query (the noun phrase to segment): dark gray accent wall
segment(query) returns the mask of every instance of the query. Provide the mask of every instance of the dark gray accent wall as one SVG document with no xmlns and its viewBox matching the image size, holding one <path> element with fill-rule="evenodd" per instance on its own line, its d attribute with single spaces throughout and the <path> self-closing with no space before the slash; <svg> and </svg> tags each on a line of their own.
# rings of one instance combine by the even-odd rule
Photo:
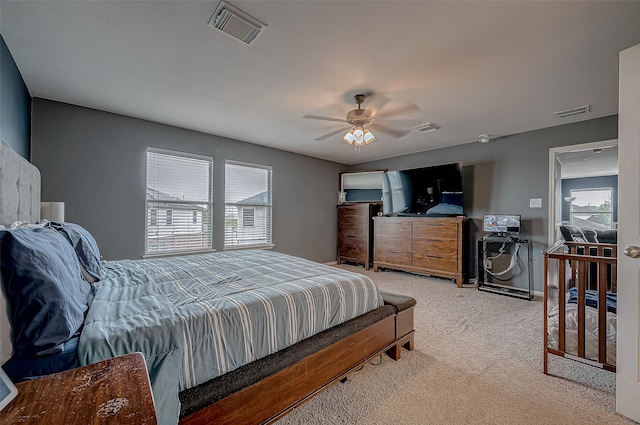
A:
<svg viewBox="0 0 640 425">
<path fill-rule="evenodd" d="M 617 115 L 607 117 L 517 134 L 496 139 L 488 143 L 471 143 L 365 163 L 352 166 L 352 170 L 406 169 L 457 162 L 463 162 L 465 214 L 472 219 L 470 243 L 467 251 L 471 253 L 469 260 L 473 276 L 477 270 L 475 240 L 482 235 L 482 218 L 485 213 L 521 214 L 523 220 L 521 237 L 532 240 L 534 288 L 537 292 L 543 290 L 543 257 L 541 252 L 547 248 L 548 239 L 549 175 L 549 148 L 617 138 Z M 542 198 L 542 208 L 529 208 L 529 198 Z"/>
<path fill-rule="evenodd" d="M 224 226 L 224 163 L 228 159 L 273 166 L 273 250 L 321 262 L 335 261 L 337 229 L 337 185 L 339 173 L 347 169 L 344 165 L 243 142 L 114 114 L 42 99 L 33 98 L 32 161 L 42 172 L 42 201 L 65 201 L 65 220 L 77 223 L 87 228 L 95 237 L 105 259 L 138 259 L 144 254 L 146 177 L 146 150 L 148 146 L 212 156 L 214 160 L 214 248 L 222 251 Z"/>
<path fill-rule="evenodd" d="M 30 156 L 31 103 L 31 97 L 22 77 L 10 52 L 4 40 L 0 34 L 0 138 L 10 146 L 20 155 L 29 160 Z"/>
</svg>

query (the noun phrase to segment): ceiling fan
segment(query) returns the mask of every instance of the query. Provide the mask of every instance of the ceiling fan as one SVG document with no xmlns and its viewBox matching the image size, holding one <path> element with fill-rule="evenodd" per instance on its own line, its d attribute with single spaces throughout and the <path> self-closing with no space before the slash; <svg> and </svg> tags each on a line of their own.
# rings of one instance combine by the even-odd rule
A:
<svg viewBox="0 0 640 425">
<path fill-rule="evenodd" d="M 376 104 L 372 104 L 371 108 L 363 109 L 361 106 L 369 95 L 365 94 L 355 94 L 354 99 L 358 107 L 348 112 L 345 119 L 313 115 L 304 115 L 303 118 L 343 123 L 347 123 L 348 125 L 315 138 L 316 141 L 322 141 L 337 134 L 347 131 L 343 138 L 344 141 L 355 146 L 361 146 L 372 142 L 375 138 L 371 130 L 383 133 L 395 138 L 399 138 L 409 133 L 412 127 L 420 124 L 424 121 L 420 119 L 388 119 L 389 117 L 405 113 L 416 112 L 420 111 L 418 107 L 412 103 L 408 103 L 391 111 L 384 113 L 380 112 L 388 103 L 391 99 L 379 95 L 375 96 Z"/>
</svg>

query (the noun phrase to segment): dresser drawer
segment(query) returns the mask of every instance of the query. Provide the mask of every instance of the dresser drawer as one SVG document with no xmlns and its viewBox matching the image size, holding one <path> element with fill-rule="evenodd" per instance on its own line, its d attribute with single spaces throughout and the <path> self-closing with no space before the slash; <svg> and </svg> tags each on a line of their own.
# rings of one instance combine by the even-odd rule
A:
<svg viewBox="0 0 640 425">
<path fill-rule="evenodd" d="M 411 265 L 411 253 L 407 251 L 391 250 L 377 250 L 376 248 L 374 255 L 374 261 L 381 263 L 387 263 L 397 265 Z"/>
<path fill-rule="evenodd" d="M 340 242 L 342 240 L 347 241 L 357 239 L 364 241 L 366 239 L 367 233 L 366 229 L 362 227 L 350 226 L 345 226 L 339 225 L 339 231 L 338 238 Z"/>
<path fill-rule="evenodd" d="M 339 244 L 338 249 L 338 257 L 345 257 L 354 259 L 365 260 L 365 247 L 361 245 L 351 245 L 347 243 Z"/>
<path fill-rule="evenodd" d="M 374 220 L 375 224 L 375 230 L 376 238 L 389 236 L 406 239 L 410 239 L 412 232 L 412 225 L 411 221 L 391 218 L 385 218 L 383 219 L 378 219 Z"/>
<path fill-rule="evenodd" d="M 431 240 L 424 238 L 413 239 L 413 247 L 412 251 L 424 254 L 425 256 L 434 257 L 450 257 L 457 258 L 458 246 L 454 240 Z"/>
<path fill-rule="evenodd" d="M 375 240 L 374 249 L 374 261 L 393 263 L 409 265 L 411 260 L 411 241 L 409 238 L 405 238 L 390 236 L 383 236 L 377 235 Z"/>
<path fill-rule="evenodd" d="M 342 226 L 359 226 L 363 227 L 367 224 L 368 212 L 368 205 L 354 205 L 344 206 L 345 205 L 338 207 L 338 223 Z"/>
<path fill-rule="evenodd" d="M 433 270 L 445 272 L 450 272 L 455 273 L 458 267 L 457 256 L 455 257 L 450 256 L 444 257 L 435 257 L 424 255 L 424 253 L 415 253 L 414 251 L 412 259 L 412 266 L 417 267 Z"/>
<path fill-rule="evenodd" d="M 426 219 L 415 220 L 413 223 L 413 232 L 414 238 L 417 237 L 431 239 L 446 239 L 457 240 L 457 224 L 449 219 L 431 218 L 424 218 Z"/>
<path fill-rule="evenodd" d="M 409 238 L 395 236 L 389 235 L 376 235 L 374 244 L 374 248 L 377 252 L 378 250 L 385 251 L 402 251 L 411 252 L 411 239 Z"/>
</svg>

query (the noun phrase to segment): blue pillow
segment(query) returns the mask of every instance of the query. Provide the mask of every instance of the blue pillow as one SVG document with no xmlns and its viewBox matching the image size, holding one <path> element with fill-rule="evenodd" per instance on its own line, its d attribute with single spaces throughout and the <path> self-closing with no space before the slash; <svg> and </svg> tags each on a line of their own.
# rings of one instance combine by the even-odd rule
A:
<svg viewBox="0 0 640 425">
<path fill-rule="evenodd" d="M 441 197 L 441 203 L 451 204 L 454 205 L 463 206 L 463 192 L 442 192 Z"/>
<path fill-rule="evenodd" d="M 12 230 L 0 230 L 0 261 L 2 281 L 10 309 L 14 355 L 21 357 L 33 357 L 57 351 L 56 347 L 68 340 L 81 328 L 88 305 L 88 294 L 92 288 L 82 279 L 76 254 L 66 239 L 52 228 L 44 228 L 23 228 Z"/>
<path fill-rule="evenodd" d="M 52 222 L 47 224 L 62 234 L 72 245 L 83 268 L 81 270 L 85 279 L 90 283 L 98 281 L 102 278 L 101 256 L 96 242 L 92 235 L 85 229 L 77 224 L 67 222 L 63 223 Z"/>
<path fill-rule="evenodd" d="M 463 215 L 463 210 L 462 206 L 446 203 L 443 202 L 431 208 L 427 212 L 427 214 L 436 215 Z"/>
<path fill-rule="evenodd" d="M 598 292 L 595 290 L 585 290 L 585 303 L 586 305 L 594 308 L 598 308 Z M 617 294 L 608 292 L 606 294 L 606 301 L 607 311 L 614 313 L 618 312 L 617 311 Z M 569 298 L 567 299 L 567 303 L 578 303 L 578 290 L 575 286 L 569 289 Z"/>
</svg>

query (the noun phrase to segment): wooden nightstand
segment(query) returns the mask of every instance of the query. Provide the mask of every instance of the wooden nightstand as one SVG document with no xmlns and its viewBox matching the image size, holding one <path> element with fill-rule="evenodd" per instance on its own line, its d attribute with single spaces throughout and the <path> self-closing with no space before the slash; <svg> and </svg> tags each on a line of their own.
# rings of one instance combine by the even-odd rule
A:
<svg viewBox="0 0 640 425">
<path fill-rule="evenodd" d="M 7 407 L 0 412 L 0 423 L 4 425 L 53 424 L 77 425 L 96 424 L 157 424 L 153 399 L 144 358 L 141 353 L 135 353 L 99 362 L 83 367 L 16 384 L 19 394 Z"/>
</svg>

